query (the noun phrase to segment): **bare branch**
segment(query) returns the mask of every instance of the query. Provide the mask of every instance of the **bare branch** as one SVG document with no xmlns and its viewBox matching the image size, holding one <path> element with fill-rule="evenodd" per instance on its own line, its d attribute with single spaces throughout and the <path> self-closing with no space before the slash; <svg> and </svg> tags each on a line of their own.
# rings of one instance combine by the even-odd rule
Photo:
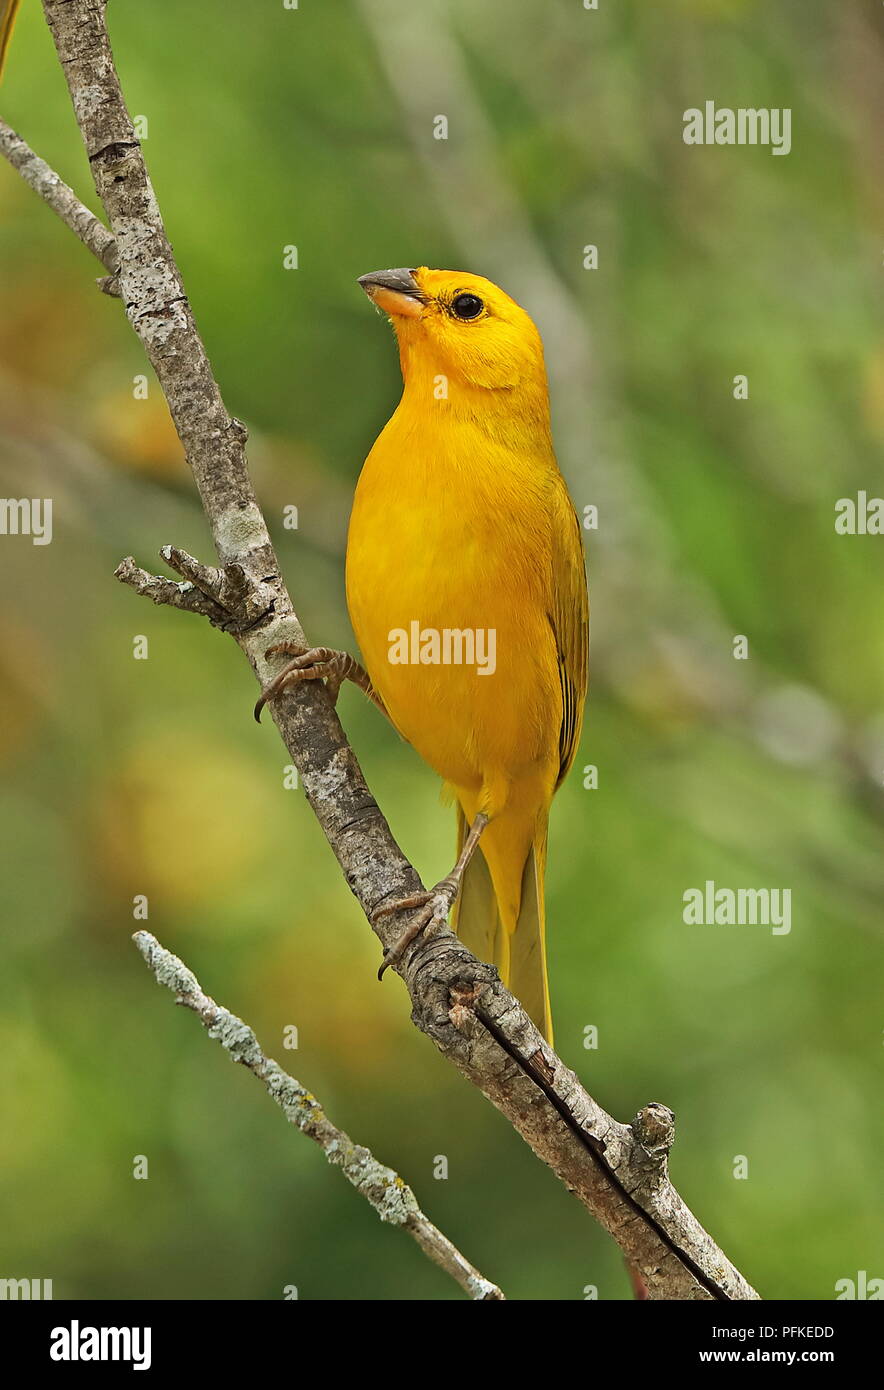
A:
<svg viewBox="0 0 884 1390">
<path fill-rule="evenodd" d="M 542 1038 L 518 1002 L 504 989 L 494 968 L 477 960 L 447 928 L 416 939 L 395 967 L 409 989 L 415 1025 L 487 1096 L 619 1244 L 653 1299 L 753 1299 L 759 1297 L 690 1212 L 668 1179 L 667 1154 L 672 1135 L 666 1107 L 647 1107 L 631 1127 L 619 1123 L 601 1109 Z M 227 413 L 190 309 L 119 85 L 104 21 L 104 0 L 43 0 L 101 200 L 119 249 L 121 293 L 129 319 L 154 366 L 198 487 L 230 596 L 236 595 L 234 622 L 227 625 L 264 686 L 271 676 L 263 651 L 286 640 L 306 645 L 248 477 L 244 427 Z M 421 889 L 417 873 L 400 850 L 367 786 L 321 681 L 296 686 L 272 702 L 272 713 L 307 795 L 352 891 L 385 949 L 398 937 L 399 925 L 393 917 L 372 920 L 377 907 Z M 216 595 L 222 593 L 218 572 L 169 549 L 165 558 L 189 568 Z M 148 577 L 138 582 L 149 596 L 157 594 Z"/>
<path fill-rule="evenodd" d="M 161 548 L 160 554 L 170 567 L 192 583 L 229 613 L 245 603 L 248 596 L 249 581 L 241 565 L 234 561 L 221 568 L 206 566 L 182 549 L 169 545 Z"/>
<path fill-rule="evenodd" d="M 114 277 L 119 265 L 114 237 L 99 219 L 82 204 L 73 191 L 26 143 L 6 122 L 0 120 L 0 152 L 21 175 L 24 180 L 52 209 Z M 105 283 L 102 288 L 109 289 Z"/>
<path fill-rule="evenodd" d="M 230 614 L 189 581 L 176 582 L 161 576 L 156 576 L 136 565 L 132 557 L 126 557 L 115 570 L 115 577 L 141 595 L 149 598 L 156 604 L 170 606 L 207 617 L 214 625 L 223 626 Z"/>
<path fill-rule="evenodd" d="M 204 993 L 196 977 L 180 959 L 168 951 L 147 931 L 138 931 L 132 938 L 158 982 L 174 994 L 177 1002 L 197 1014 L 211 1038 L 222 1045 L 234 1061 L 242 1064 L 260 1080 L 288 1120 L 321 1147 L 329 1162 L 341 1168 L 348 1181 L 373 1206 L 382 1221 L 405 1229 L 435 1263 L 451 1276 L 474 1301 L 504 1300 L 501 1290 L 478 1271 L 425 1215 L 411 1189 L 395 1171 L 380 1163 L 366 1147 L 354 1143 L 347 1134 L 331 1122 L 316 1097 L 263 1052 L 252 1028 Z"/>
</svg>

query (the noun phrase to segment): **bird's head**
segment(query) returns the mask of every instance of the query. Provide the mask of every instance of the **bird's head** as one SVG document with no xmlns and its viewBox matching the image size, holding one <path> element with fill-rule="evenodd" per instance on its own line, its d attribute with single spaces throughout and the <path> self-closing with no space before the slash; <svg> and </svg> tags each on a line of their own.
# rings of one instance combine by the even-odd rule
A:
<svg viewBox="0 0 884 1390">
<path fill-rule="evenodd" d="M 454 382 L 481 390 L 511 392 L 523 388 L 547 392 L 541 337 L 529 315 L 493 282 L 472 273 L 422 268 L 378 271 L 360 277 L 359 283 L 375 304 L 390 318 L 397 335 L 404 379 L 444 376 Z"/>
</svg>

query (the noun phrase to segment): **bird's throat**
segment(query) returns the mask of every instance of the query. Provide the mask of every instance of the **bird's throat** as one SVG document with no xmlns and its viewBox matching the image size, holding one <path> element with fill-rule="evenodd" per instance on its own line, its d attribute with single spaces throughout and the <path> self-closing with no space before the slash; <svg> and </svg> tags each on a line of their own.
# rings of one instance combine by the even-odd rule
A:
<svg viewBox="0 0 884 1390">
<path fill-rule="evenodd" d="M 398 334 L 403 384 L 403 394 L 396 414 L 413 423 L 416 429 L 432 431 L 436 436 L 463 431 L 489 435 L 499 443 L 522 449 L 529 447 L 543 454 L 552 451 L 549 399 L 545 380 L 527 378 L 511 386 L 496 388 L 472 382 L 427 351 L 424 344 L 414 345 L 407 334 Z"/>
</svg>

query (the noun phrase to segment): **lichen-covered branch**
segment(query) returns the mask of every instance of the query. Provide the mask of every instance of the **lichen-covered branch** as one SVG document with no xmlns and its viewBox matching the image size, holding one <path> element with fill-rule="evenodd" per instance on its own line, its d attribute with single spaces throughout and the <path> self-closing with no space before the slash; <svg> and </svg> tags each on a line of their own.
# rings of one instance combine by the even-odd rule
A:
<svg viewBox="0 0 884 1390">
<path fill-rule="evenodd" d="M 225 409 L 183 287 L 115 71 L 101 0 L 43 0 L 95 181 L 119 254 L 119 285 L 127 315 L 157 374 L 202 499 L 220 564 L 216 570 L 168 546 L 162 553 L 168 564 L 230 617 L 219 622 L 239 644 L 263 686 L 274 674 L 263 653 L 276 642 L 305 642 L 252 489 L 245 456 L 246 431 Z M 671 1114 L 662 1106 L 645 1107 L 632 1125 L 621 1125 L 602 1109 L 541 1037 L 517 1000 L 504 989 L 494 968 L 476 959 L 447 928 L 416 939 L 395 967 L 410 993 L 413 1021 L 497 1108 L 613 1237 L 654 1299 L 751 1299 L 759 1297 L 692 1214 L 669 1181 L 667 1157 L 673 1134 Z M 384 948 L 391 946 L 402 926 L 393 915 L 374 920 L 376 908 L 420 890 L 420 879 L 396 843 L 370 791 L 321 681 L 289 689 L 272 702 L 272 714 L 306 793 L 348 883 Z M 124 562 L 120 577 L 151 598 L 180 606 L 181 588 Z"/>
<path fill-rule="evenodd" d="M 174 993 L 177 1002 L 197 1014 L 212 1039 L 219 1042 L 234 1061 L 242 1064 L 261 1082 L 288 1120 L 321 1147 L 330 1163 L 340 1168 L 351 1185 L 373 1206 L 382 1221 L 406 1229 L 427 1255 L 457 1282 L 473 1300 L 504 1300 L 501 1289 L 483 1276 L 424 1214 L 410 1186 L 393 1170 L 378 1161 L 367 1147 L 355 1144 L 346 1133 L 332 1123 L 317 1098 L 263 1052 L 251 1027 L 205 994 L 192 971 L 145 930 L 135 933 L 133 940 L 159 983 Z"/>
</svg>

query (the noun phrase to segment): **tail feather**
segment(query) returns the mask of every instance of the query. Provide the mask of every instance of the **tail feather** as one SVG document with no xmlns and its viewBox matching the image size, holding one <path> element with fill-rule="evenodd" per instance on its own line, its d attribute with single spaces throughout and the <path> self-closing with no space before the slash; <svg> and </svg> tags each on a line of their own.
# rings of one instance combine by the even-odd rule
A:
<svg viewBox="0 0 884 1390">
<path fill-rule="evenodd" d="M 490 872 L 480 847 L 468 865 L 452 916 L 452 924 L 461 940 L 479 959 L 497 965 L 505 984 L 509 974 L 509 940 L 500 917 Z M 457 811 L 457 852 L 459 856 L 468 831 L 467 820 L 459 805 Z"/>
<path fill-rule="evenodd" d="M 8 48 L 19 7 L 20 0 L 3 0 L 0 4 L 0 77 L 2 77 Z"/>
<path fill-rule="evenodd" d="M 546 830 L 545 826 L 531 847 L 522 872 L 520 909 L 515 930 L 511 935 L 502 922 L 489 869 L 480 846 L 467 867 L 452 919 L 457 935 L 476 956 L 497 966 L 503 982 L 521 1002 L 538 1028 L 552 1046 L 553 1035 L 547 976 L 543 885 L 546 853 Z M 457 807 L 458 853 L 467 832 L 467 822 L 462 810 Z"/>
<path fill-rule="evenodd" d="M 522 1004 L 548 1042 L 553 1046 L 553 1033 L 548 984 L 545 933 L 544 878 L 546 851 L 546 829 L 530 849 L 523 871 L 521 903 L 517 925 L 512 937 L 509 987 Z"/>
</svg>

